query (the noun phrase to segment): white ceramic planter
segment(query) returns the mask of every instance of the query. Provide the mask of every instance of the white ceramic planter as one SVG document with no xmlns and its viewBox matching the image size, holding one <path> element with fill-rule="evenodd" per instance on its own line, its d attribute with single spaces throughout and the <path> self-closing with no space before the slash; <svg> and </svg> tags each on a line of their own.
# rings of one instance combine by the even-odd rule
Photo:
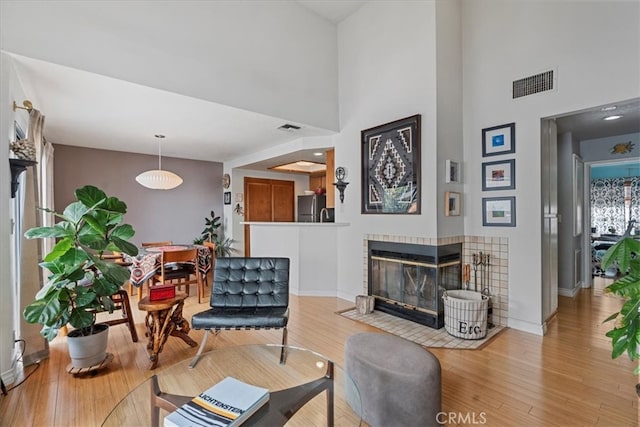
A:
<svg viewBox="0 0 640 427">
<path fill-rule="evenodd" d="M 87 368 L 98 364 L 105 360 L 108 340 L 108 325 L 104 324 L 96 324 L 95 329 L 99 331 L 91 335 L 85 336 L 81 335 L 78 329 L 70 331 L 67 338 L 69 352 L 71 359 L 73 368 Z"/>
</svg>

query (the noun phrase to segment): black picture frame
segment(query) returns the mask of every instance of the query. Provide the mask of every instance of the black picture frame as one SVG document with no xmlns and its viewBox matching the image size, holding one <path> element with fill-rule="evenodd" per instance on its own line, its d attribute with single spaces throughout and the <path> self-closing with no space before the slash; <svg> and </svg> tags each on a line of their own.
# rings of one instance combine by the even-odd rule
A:
<svg viewBox="0 0 640 427">
<path fill-rule="evenodd" d="M 361 131 L 362 185 L 362 195 L 361 214 L 421 214 L 420 157 L 421 133 L 421 115 L 417 114 Z"/>
<path fill-rule="evenodd" d="M 487 191 L 502 190 L 515 189 L 515 158 L 506 160 L 482 163 L 482 190 Z"/>
<path fill-rule="evenodd" d="M 483 226 L 491 226 L 512 227 L 516 227 L 516 201 L 515 196 L 510 196 L 506 197 L 500 197 L 482 198 L 482 216 Z"/>
<path fill-rule="evenodd" d="M 509 123 L 507 124 L 482 129 L 482 157 L 486 157 L 512 153 L 515 153 L 515 123 Z"/>
<path fill-rule="evenodd" d="M 224 196 L 223 202 L 224 200 L 224 205 L 230 205 L 231 203 L 231 192 L 224 192 L 223 196 Z"/>
</svg>

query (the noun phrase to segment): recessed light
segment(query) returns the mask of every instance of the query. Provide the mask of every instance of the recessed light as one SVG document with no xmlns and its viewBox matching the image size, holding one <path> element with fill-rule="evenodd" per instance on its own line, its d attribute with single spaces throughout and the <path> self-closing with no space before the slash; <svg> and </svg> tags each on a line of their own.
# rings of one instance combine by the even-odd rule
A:
<svg viewBox="0 0 640 427">
<path fill-rule="evenodd" d="M 620 118 L 624 116 L 620 115 L 612 115 L 604 118 L 603 120 L 608 121 L 620 119 Z"/>
<path fill-rule="evenodd" d="M 617 108 L 614 104 L 613 106 L 609 106 L 603 107 L 602 106 L 601 111 L 611 111 L 616 109 Z"/>
<path fill-rule="evenodd" d="M 321 152 L 314 152 L 313 155 L 315 156 L 319 156 L 317 157 L 322 156 L 325 154 Z"/>
</svg>

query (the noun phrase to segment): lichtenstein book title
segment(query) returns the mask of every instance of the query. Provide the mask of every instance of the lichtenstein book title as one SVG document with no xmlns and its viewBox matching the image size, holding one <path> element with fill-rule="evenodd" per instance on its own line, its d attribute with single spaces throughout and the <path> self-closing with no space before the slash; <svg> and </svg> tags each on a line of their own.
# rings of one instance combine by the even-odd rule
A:
<svg viewBox="0 0 640 427">
<path fill-rule="evenodd" d="M 269 399 L 269 390 L 246 383 L 231 377 L 227 377 L 165 417 L 164 422 L 164 427 L 184 427 L 211 426 L 232 427 L 239 426 L 266 403 Z"/>
</svg>

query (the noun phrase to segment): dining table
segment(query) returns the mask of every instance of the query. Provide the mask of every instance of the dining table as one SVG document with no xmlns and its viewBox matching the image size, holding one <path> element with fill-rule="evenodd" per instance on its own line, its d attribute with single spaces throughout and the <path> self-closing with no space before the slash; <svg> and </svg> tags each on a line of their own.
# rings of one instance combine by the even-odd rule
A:
<svg viewBox="0 0 640 427">
<path fill-rule="evenodd" d="M 173 244 L 173 245 L 146 247 L 138 247 L 138 254 L 134 256 L 123 253 L 124 261 L 129 267 L 131 273 L 129 281 L 133 286 L 138 287 L 142 286 L 145 282 L 153 277 L 160 268 L 163 251 L 173 251 L 197 248 L 197 266 L 200 273 L 203 277 L 207 275 L 211 268 L 211 259 L 212 255 L 211 250 L 207 246 L 196 244 Z"/>
</svg>

